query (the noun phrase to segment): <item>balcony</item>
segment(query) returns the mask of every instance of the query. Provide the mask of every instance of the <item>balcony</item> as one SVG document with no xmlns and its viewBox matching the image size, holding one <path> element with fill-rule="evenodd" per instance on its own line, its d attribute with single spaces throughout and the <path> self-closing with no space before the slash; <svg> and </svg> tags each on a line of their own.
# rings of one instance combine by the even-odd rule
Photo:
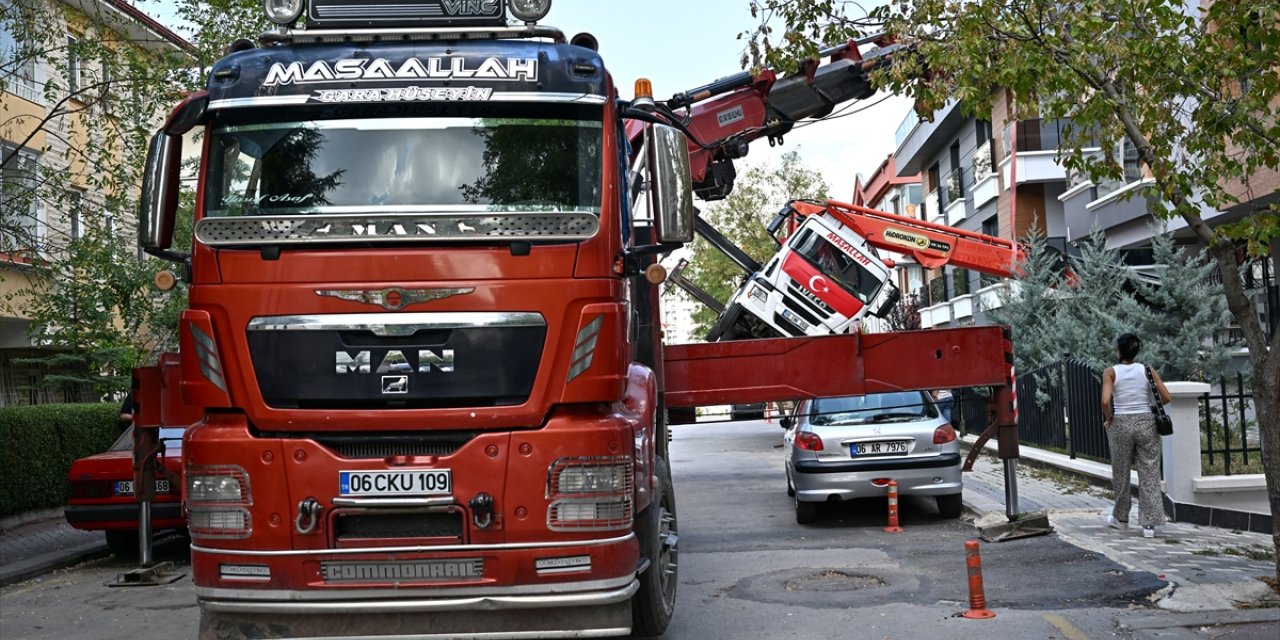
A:
<svg viewBox="0 0 1280 640">
<path fill-rule="evenodd" d="M 939 304 L 920 309 L 921 324 L 921 328 L 924 329 L 950 325 L 952 319 L 951 314 L 951 305 L 947 301 Z"/>
<path fill-rule="evenodd" d="M 949 301 L 939 303 L 920 310 L 922 328 L 932 328 L 942 326 L 961 326 L 975 324 L 977 313 L 988 311 L 1002 307 L 1001 291 L 1017 286 L 1016 282 L 1005 281 L 979 289 L 976 293 L 957 296 Z"/>
<path fill-rule="evenodd" d="M 900 177 L 921 173 L 929 162 L 944 150 L 960 131 L 967 119 L 958 107 L 958 101 L 951 101 L 933 114 L 932 121 L 919 121 L 913 125 L 908 125 L 914 111 L 908 117 L 899 128 L 898 133 L 903 135 L 895 150 L 897 174 Z"/>
<path fill-rule="evenodd" d="M 959 198 L 950 202 L 945 209 L 945 223 L 949 226 L 954 226 L 958 224 L 967 217 L 966 203 L 964 198 Z"/>
<path fill-rule="evenodd" d="M 930 191 L 925 197 L 924 205 L 924 219 L 933 222 L 941 224 L 946 224 L 946 217 L 945 213 L 940 205 L 939 190 Z"/>
<path fill-rule="evenodd" d="M 972 159 L 974 182 L 972 189 L 973 205 L 975 211 L 999 195 L 999 181 L 994 170 L 993 157 L 993 140 L 987 143 L 979 145 Z"/>
<path fill-rule="evenodd" d="M 1013 136 L 1010 124 L 1004 127 L 1002 139 L 1005 154 L 1000 163 L 1000 171 L 1004 184 L 1013 184 L 1012 175 L 1016 169 L 1017 184 L 1032 183 L 1060 182 L 1068 180 L 1067 170 L 1059 160 L 1059 148 L 1066 137 L 1065 128 L 1068 121 L 1057 119 L 1046 120 L 1038 119 L 1018 121 L 1016 137 L 1016 167 L 1010 167 L 1010 141 Z"/>
</svg>

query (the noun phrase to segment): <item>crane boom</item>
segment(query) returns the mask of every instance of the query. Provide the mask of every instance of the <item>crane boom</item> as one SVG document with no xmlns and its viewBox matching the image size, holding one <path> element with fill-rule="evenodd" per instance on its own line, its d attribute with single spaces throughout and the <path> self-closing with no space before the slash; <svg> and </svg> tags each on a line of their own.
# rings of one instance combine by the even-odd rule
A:
<svg viewBox="0 0 1280 640">
<path fill-rule="evenodd" d="M 1013 276 L 1016 265 L 1026 258 L 1022 249 L 1016 242 L 1006 239 L 828 199 L 825 203 L 793 201 L 787 206 L 798 217 L 820 214 L 828 215 L 850 228 L 872 246 L 910 256 L 924 268 L 935 269 L 948 264 L 1002 277 Z"/>
<path fill-rule="evenodd" d="M 665 102 L 649 103 L 651 108 L 684 127 L 689 137 L 690 169 L 696 195 L 707 201 L 723 199 L 732 191 L 735 173 L 732 161 L 747 154 L 751 142 L 763 138 L 777 143 L 801 120 L 828 116 L 838 104 L 868 98 L 876 93 L 869 76 L 873 70 L 888 63 L 899 46 L 887 35 L 882 33 L 824 48 L 819 51 L 819 59 L 806 60 L 795 73 L 780 78 L 775 70 L 743 71 L 677 94 Z M 627 136 L 635 144 L 640 130 L 640 122 L 628 123 Z M 859 48 L 866 45 L 877 45 L 865 53 Z"/>
</svg>

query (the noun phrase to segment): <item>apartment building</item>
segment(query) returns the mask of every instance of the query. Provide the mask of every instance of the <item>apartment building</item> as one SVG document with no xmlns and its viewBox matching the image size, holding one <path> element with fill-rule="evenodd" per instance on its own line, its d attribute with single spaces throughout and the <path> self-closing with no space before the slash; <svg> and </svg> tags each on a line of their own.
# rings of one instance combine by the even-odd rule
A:
<svg viewBox="0 0 1280 640">
<path fill-rule="evenodd" d="M 56 261 L 68 243 L 82 237 L 90 220 L 114 233 L 131 238 L 135 225 L 134 212 L 112 206 L 116 195 L 92 185 L 104 183 L 84 157 L 92 136 L 105 129 L 122 125 L 107 107 L 115 87 L 130 80 L 111 76 L 119 66 L 108 61 L 108 55 L 154 55 L 191 50 L 191 44 L 124 0 L 15 0 L 8 3 L 0 23 L 0 107 L 0 221 L 0 300 L 12 300 L 14 309 L 21 309 L 23 297 L 32 291 L 31 265 L 37 260 Z M 0 405 L 96 400 L 88 390 L 65 389 L 55 392 L 39 384 L 49 370 L 43 362 L 50 351 L 29 339 L 30 320 L 17 311 L 0 309 Z M 79 59 L 80 42 L 102 43 L 107 53 L 98 59 Z M 41 46 L 33 47 L 36 37 L 29 29 L 35 23 Z M 156 126 L 164 114 L 156 111 Z"/>
<path fill-rule="evenodd" d="M 896 133 L 895 159 L 898 177 L 920 173 L 924 193 L 921 219 L 1003 238 L 1023 239 L 1033 228 L 1048 238 L 1050 245 L 1064 251 L 1068 233 L 1061 195 L 1069 189 L 1067 172 L 1057 156 L 1062 137 L 1062 121 L 1012 117 L 1008 93 L 1002 90 L 992 94 L 991 121 L 964 116 L 956 101 L 947 104 L 926 121 L 913 111 L 907 113 Z M 985 310 L 999 307 L 999 290 L 1007 284 L 1003 279 L 949 266 L 926 273 L 921 288 L 912 291 L 921 298 L 921 320 L 923 328 L 986 324 Z"/>
</svg>

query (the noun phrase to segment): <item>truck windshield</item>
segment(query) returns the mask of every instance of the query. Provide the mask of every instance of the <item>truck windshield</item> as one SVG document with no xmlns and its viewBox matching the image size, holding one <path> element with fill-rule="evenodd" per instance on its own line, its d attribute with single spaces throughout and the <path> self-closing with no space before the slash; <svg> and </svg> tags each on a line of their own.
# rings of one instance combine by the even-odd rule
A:
<svg viewBox="0 0 1280 640">
<path fill-rule="evenodd" d="M 369 213 L 549 211 L 598 212 L 601 200 L 601 121 L 534 118 L 369 118 L 296 122 L 224 123 L 213 128 L 207 179 L 206 216 L 228 216 Z"/>
<path fill-rule="evenodd" d="M 826 275 L 836 281 L 846 290 L 865 303 L 874 299 L 885 281 L 865 268 L 842 250 L 811 229 L 803 229 L 792 246 L 793 250 L 804 257 Z"/>
</svg>

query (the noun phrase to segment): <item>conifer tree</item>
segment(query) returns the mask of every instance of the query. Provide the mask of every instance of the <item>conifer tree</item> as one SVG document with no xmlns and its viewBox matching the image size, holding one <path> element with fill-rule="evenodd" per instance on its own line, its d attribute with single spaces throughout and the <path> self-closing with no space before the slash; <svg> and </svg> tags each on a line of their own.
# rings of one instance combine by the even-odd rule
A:
<svg viewBox="0 0 1280 640">
<path fill-rule="evenodd" d="M 1190 254 L 1181 252 L 1169 236 L 1154 233 L 1153 256 L 1159 278 L 1159 284 L 1140 282 L 1138 288 L 1142 301 L 1150 310 L 1142 319 L 1139 332 L 1144 342 L 1143 359 L 1157 367 L 1165 380 L 1202 380 L 1211 378 L 1219 372 L 1230 357 L 1227 346 L 1212 341 L 1214 331 L 1229 324 L 1230 315 L 1219 287 L 1210 280 L 1216 266 L 1208 260 L 1202 249 Z"/>
</svg>

